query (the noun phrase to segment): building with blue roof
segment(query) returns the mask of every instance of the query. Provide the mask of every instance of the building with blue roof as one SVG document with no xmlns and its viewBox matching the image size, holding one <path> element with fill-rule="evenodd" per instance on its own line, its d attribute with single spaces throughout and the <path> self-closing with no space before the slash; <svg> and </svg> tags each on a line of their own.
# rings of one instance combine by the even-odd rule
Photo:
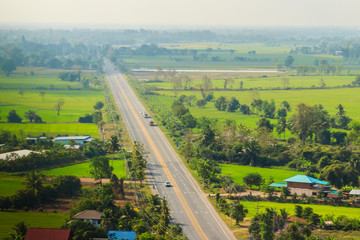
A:
<svg viewBox="0 0 360 240">
<path fill-rule="evenodd" d="M 75 145 L 79 145 L 81 146 L 87 143 L 92 141 L 94 139 L 89 136 L 66 136 L 62 137 L 57 137 L 53 139 L 53 141 L 59 143 L 63 143 L 65 145 L 70 145 L 70 141 L 73 140 L 75 143 Z"/>
<path fill-rule="evenodd" d="M 290 178 L 283 180 L 287 183 L 274 183 L 269 186 L 276 187 L 288 187 L 292 195 L 293 194 L 301 195 L 305 194 L 307 196 L 315 196 L 320 192 L 325 193 L 325 196 L 326 195 L 331 192 L 331 188 L 332 187 L 328 186 L 328 182 L 323 181 L 304 175 L 297 175 Z"/>
<path fill-rule="evenodd" d="M 136 236 L 136 232 L 130 231 L 108 231 L 108 239 L 111 240 L 135 240 Z"/>
</svg>

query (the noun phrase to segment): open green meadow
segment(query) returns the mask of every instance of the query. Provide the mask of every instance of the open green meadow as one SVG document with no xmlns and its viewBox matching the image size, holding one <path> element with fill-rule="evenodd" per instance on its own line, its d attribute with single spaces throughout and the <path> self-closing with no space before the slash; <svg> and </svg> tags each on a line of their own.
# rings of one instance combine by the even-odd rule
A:
<svg viewBox="0 0 360 240">
<path fill-rule="evenodd" d="M 2 172 L 0 174 L 0 196 L 10 196 L 14 194 L 19 190 L 23 189 L 24 187 L 24 185 L 22 184 L 23 180 L 24 182 L 23 177 L 17 176 L 13 176 L 9 174 Z"/>
<path fill-rule="evenodd" d="M 279 209 L 285 209 L 291 215 L 295 215 L 295 205 L 299 205 L 304 208 L 309 207 L 313 208 L 314 213 L 320 214 L 322 216 L 334 214 L 336 216 L 345 215 L 350 218 L 358 218 L 360 215 L 360 208 L 356 208 L 344 207 L 324 205 L 306 204 L 279 203 L 274 202 L 270 202 L 258 201 L 258 212 L 265 212 L 265 208 L 273 208 L 279 211 Z M 241 201 L 241 202 L 248 211 L 247 217 L 251 217 L 255 216 L 257 209 L 257 202 Z"/>
<path fill-rule="evenodd" d="M 19 90 L 0 90 L 0 113 L 1 121 L 5 121 L 9 111 L 14 109 L 25 122 L 24 113 L 29 110 L 35 110 L 45 122 L 77 122 L 79 117 L 87 114 L 91 114 L 93 110 L 93 105 L 98 101 L 103 101 L 103 94 L 101 91 L 69 90 L 68 91 L 62 90 L 46 91 L 44 101 L 37 90 L 23 90 L 23 96 L 19 95 Z M 64 100 L 64 104 L 58 117 L 56 109 L 55 111 L 54 106 L 60 98 Z"/>
<path fill-rule="evenodd" d="M 90 173 L 90 162 L 83 162 L 85 163 L 76 164 L 68 166 L 57 168 L 52 169 L 40 172 L 48 176 L 72 175 L 79 177 L 93 177 Z M 118 176 L 119 179 L 121 177 L 126 178 L 126 173 L 123 160 L 115 160 L 113 161 L 113 165 L 114 171 L 112 172 Z M 110 164 L 112 163 L 110 157 Z"/>
<path fill-rule="evenodd" d="M 93 137 L 98 137 L 98 129 L 96 125 L 91 123 L 38 123 L 40 124 L 32 123 L 0 123 L 0 129 L 10 131 L 14 133 L 18 133 L 21 131 L 28 136 L 38 136 L 44 134 L 49 137 L 55 137 L 61 135 L 61 136 L 68 135 L 89 135 Z"/>
<path fill-rule="evenodd" d="M 251 173 L 258 173 L 263 177 L 261 178 L 268 180 L 272 176 L 275 183 L 284 182 L 283 180 L 299 174 L 304 174 L 302 173 L 291 170 L 272 168 L 264 168 L 258 167 L 246 166 L 231 164 L 220 164 L 222 171 L 222 175 L 231 175 L 232 178 L 235 183 L 243 184 L 243 178 L 247 175 Z"/>
<path fill-rule="evenodd" d="M 66 214 L 44 213 L 28 212 L 10 212 L 2 211 L 0 214 L 0 239 L 3 239 L 8 236 L 11 231 L 12 233 L 12 228 L 19 222 L 23 221 L 31 227 L 52 228 L 59 228 L 66 223 L 66 220 L 69 216 Z"/>
</svg>

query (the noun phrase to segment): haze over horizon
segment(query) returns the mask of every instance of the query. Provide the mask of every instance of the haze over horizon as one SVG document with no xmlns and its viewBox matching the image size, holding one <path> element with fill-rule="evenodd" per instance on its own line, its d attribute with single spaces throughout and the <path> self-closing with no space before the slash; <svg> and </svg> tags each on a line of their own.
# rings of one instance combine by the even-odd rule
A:
<svg viewBox="0 0 360 240">
<path fill-rule="evenodd" d="M 0 26 L 26 26 L 38 24 L 48 27 L 80 26 L 84 27 L 99 26 L 149 26 L 153 25 L 160 26 L 227 26 L 231 27 L 244 26 L 298 26 L 307 27 L 330 26 L 359 26 L 360 18 L 358 11 L 360 7 L 360 1 L 354 0 L 317 0 L 313 1 L 307 0 L 225 0 L 220 2 L 213 0 L 199 0 L 193 1 L 189 0 L 177 1 L 155 0 L 151 1 L 141 0 L 124 0 L 120 1 L 114 0 L 79 0 L 75 1 L 67 0 L 58 1 L 36 0 L 32 1 L 18 0 L 7 1 L 1 0 L 0 5 Z"/>
</svg>

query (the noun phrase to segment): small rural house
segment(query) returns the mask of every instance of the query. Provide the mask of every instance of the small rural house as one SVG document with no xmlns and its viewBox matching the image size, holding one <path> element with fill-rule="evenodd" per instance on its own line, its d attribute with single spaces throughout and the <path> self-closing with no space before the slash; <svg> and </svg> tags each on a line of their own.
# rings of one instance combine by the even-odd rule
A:
<svg viewBox="0 0 360 240">
<path fill-rule="evenodd" d="M 64 137 L 57 137 L 53 139 L 54 142 L 59 143 L 63 143 L 65 145 L 70 145 L 70 141 L 74 141 L 75 143 L 75 145 L 80 145 L 80 146 L 84 145 L 89 142 L 90 142 L 95 138 L 91 138 L 90 136 L 68 136 Z"/>
<path fill-rule="evenodd" d="M 310 196 L 316 196 L 318 192 L 331 193 L 331 189 L 329 185 L 328 187 L 328 182 L 323 181 L 304 175 L 297 175 L 290 178 L 283 180 L 287 183 L 274 183 L 269 186 L 276 187 L 288 187 L 291 193 L 292 194 L 296 194 L 295 193 L 300 196 L 300 195 L 304 194 L 309 197 Z"/>
<path fill-rule="evenodd" d="M 354 196 L 360 197 L 360 189 L 352 189 L 349 193 L 349 195 Z"/>
<path fill-rule="evenodd" d="M 0 160 L 15 160 L 15 159 L 29 155 L 31 153 L 40 153 L 34 151 L 23 149 L 25 150 L 20 150 L 4 153 L 0 154 Z"/>
<path fill-rule="evenodd" d="M 38 141 L 42 140 L 46 140 L 48 138 L 46 137 L 27 137 L 25 140 L 30 144 L 36 145 L 38 142 Z"/>
<path fill-rule="evenodd" d="M 99 227 L 101 222 L 101 217 L 103 214 L 104 213 L 94 210 L 86 210 L 81 212 L 80 212 L 73 216 L 72 219 L 77 220 L 88 221 L 96 227 Z"/>
<path fill-rule="evenodd" d="M 70 229 L 64 229 L 46 228 L 28 228 L 24 239 L 27 240 L 72 240 L 72 236 L 71 231 Z"/>
</svg>

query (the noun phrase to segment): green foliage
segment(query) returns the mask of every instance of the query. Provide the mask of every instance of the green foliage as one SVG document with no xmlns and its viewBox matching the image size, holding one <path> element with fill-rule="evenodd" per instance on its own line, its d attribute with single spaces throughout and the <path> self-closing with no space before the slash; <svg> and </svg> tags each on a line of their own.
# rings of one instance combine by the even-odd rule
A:
<svg viewBox="0 0 360 240">
<path fill-rule="evenodd" d="M 248 210 L 243 208 L 245 207 L 239 202 L 238 202 L 232 206 L 231 211 L 231 217 L 235 219 L 236 220 L 236 224 L 239 224 L 239 222 L 243 221 L 243 220 L 248 212 Z"/>
<path fill-rule="evenodd" d="M 254 185 L 259 187 L 259 190 L 263 179 L 262 178 L 260 174 L 258 173 L 251 173 L 247 175 L 243 178 L 243 182 L 251 188 Z"/>
<path fill-rule="evenodd" d="M 215 106 L 218 111 L 225 111 L 227 106 L 227 101 L 225 97 L 221 96 L 222 97 L 217 98 L 215 102 Z"/>
<path fill-rule="evenodd" d="M 82 186 L 79 178 L 75 176 L 65 175 L 67 176 L 58 176 L 52 179 L 52 185 L 57 192 L 58 192 L 60 196 L 66 197 L 70 197 L 75 196 L 80 192 Z"/>
<path fill-rule="evenodd" d="M 12 71 L 16 70 L 16 66 L 14 60 L 12 59 L 6 59 L 2 61 L 1 66 L 1 70 L 7 75 L 5 76 L 10 76 L 11 72 L 14 72 Z"/>
<path fill-rule="evenodd" d="M 90 173 L 92 174 L 95 179 L 110 178 L 112 174 L 113 168 L 114 167 L 111 167 L 109 163 L 109 159 L 103 156 L 99 156 L 91 159 L 90 167 L 91 167 Z"/>
<path fill-rule="evenodd" d="M 103 108 L 104 104 L 102 101 L 97 101 L 95 105 L 93 106 L 95 110 L 101 110 Z"/>
<path fill-rule="evenodd" d="M 42 123 L 42 119 L 35 111 L 29 110 L 26 112 L 25 112 L 24 116 L 26 116 L 24 117 L 30 121 L 28 122 L 41 123 Z"/>
<path fill-rule="evenodd" d="M 17 114 L 15 110 L 11 110 L 8 115 L 7 118 L 7 122 L 12 123 L 18 123 L 22 122 L 22 118 Z"/>
</svg>

